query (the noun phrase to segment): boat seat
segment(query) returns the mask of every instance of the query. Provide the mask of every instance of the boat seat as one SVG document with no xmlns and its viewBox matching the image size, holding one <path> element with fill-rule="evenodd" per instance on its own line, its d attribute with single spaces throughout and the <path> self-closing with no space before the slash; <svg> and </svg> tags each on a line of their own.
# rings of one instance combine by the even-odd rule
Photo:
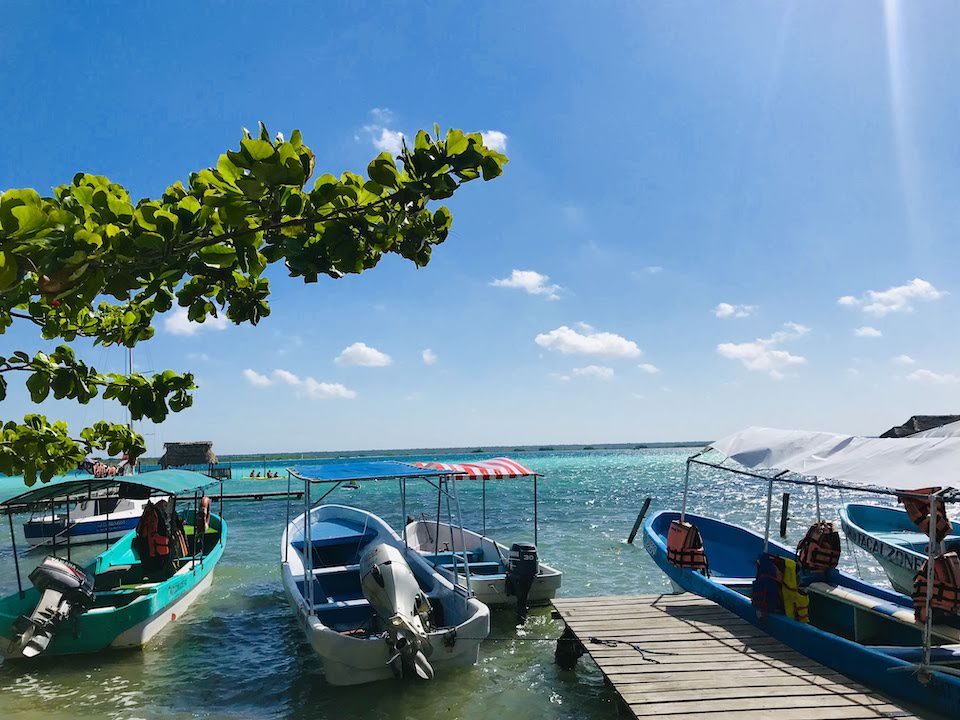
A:
<svg viewBox="0 0 960 720">
<path fill-rule="evenodd" d="M 903 625 L 911 627 L 922 632 L 925 625 L 916 621 L 913 610 L 898 604 L 885 601 L 854 589 L 836 586 L 821 582 L 814 582 L 805 587 L 808 591 L 822 596 L 831 598 L 840 602 L 856 606 L 882 616 L 888 617 Z M 960 643 L 960 629 L 941 623 L 933 623 L 932 628 L 932 634 L 955 643 Z"/>
<path fill-rule="evenodd" d="M 751 586 L 756 578 L 750 577 L 726 577 L 710 576 L 711 581 L 723 586 L 728 587 Z"/>
<path fill-rule="evenodd" d="M 502 574 L 502 567 L 499 562 L 491 561 L 485 562 L 472 562 L 468 563 L 469 570 L 472 574 L 488 576 L 491 575 Z M 440 568 L 453 572 L 459 571 L 461 574 L 464 569 L 463 561 L 455 564 L 451 562 L 439 565 Z"/>
</svg>

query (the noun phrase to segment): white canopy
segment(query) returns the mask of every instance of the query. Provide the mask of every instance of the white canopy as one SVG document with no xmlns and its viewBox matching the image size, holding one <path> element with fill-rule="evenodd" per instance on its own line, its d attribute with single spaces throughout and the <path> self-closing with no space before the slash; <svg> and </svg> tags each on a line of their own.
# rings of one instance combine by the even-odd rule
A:
<svg viewBox="0 0 960 720">
<path fill-rule="evenodd" d="M 953 433 L 942 437 L 927 436 L 923 433 L 904 438 L 892 439 L 872 438 L 817 432 L 751 427 L 712 443 L 709 447 L 749 469 L 785 470 L 801 475 L 853 485 L 885 488 L 897 490 L 914 490 L 931 486 L 960 488 L 960 428 L 949 425 L 936 430 L 945 431 L 952 428 Z"/>
<path fill-rule="evenodd" d="M 960 437 L 960 421 L 958 421 L 913 434 L 907 437 L 914 438 L 921 438 L 926 437 L 931 438 L 956 437 Z"/>
</svg>

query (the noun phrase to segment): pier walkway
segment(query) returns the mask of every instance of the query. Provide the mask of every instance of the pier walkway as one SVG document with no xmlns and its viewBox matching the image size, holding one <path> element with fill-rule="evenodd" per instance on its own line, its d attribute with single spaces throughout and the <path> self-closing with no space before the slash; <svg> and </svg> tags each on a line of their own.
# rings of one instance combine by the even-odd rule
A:
<svg viewBox="0 0 960 720">
<path fill-rule="evenodd" d="M 912 714 L 896 706 L 887 699 L 832 670 L 801 655 L 730 612 L 705 599 L 689 594 L 556 599 L 553 603 L 557 613 L 597 665 L 618 694 L 630 717 L 664 720 L 756 720 L 774 717 L 778 720 L 857 720 L 873 718 L 916 718 Z"/>
</svg>

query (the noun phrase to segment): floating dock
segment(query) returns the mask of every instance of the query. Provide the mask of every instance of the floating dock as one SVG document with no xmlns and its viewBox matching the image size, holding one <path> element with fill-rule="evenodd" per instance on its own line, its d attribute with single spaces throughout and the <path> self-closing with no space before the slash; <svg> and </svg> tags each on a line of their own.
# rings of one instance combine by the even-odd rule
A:
<svg viewBox="0 0 960 720">
<path fill-rule="evenodd" d="M 864 720 L 874 718 L 917 718 L 884 697 L 797 652 L 732 613 L 701 597 L 685 594 L 556 599 L 552 604 L 567 627 L 557 647 L 560 655 L 566 637 L 567 649 L 581 647 L 595 662 L 619 696 L 625 716 L 663 720 L 758 720 L 774 717 L 780 720 Z"/>
</svg>

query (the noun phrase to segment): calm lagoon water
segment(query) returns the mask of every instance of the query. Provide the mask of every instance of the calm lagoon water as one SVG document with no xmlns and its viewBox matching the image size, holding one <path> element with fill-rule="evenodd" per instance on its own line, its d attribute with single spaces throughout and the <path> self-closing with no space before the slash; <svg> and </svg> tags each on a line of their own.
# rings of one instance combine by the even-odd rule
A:
<svg viewBox="0 0 960 720">
<path fill-rule="evenodd" d="M 436 720 L 543 717 L 612 720 L 617 717 L 614 698 L 596 668 L 583 659 L 574 672 L 561 672 L 553 663 L 554 640 L 562 629 L 545 608 L 534 611 L 525 628 L 515 629 L 510 612 L 495 612 L 491 637 L 483 644 L 481 661 L 476 667 L 444 672 L 429 684 L 394 681 L 352 688 L 335 688 L 324 684 L 318 661 L 306 645 L 288 607 L 279 579 L 279 538 L 285 521 L 285 501 L 226 502 L 223 515 L 229 524 L 229 543 L 210 590 L 144 650 L 0 665 L 0 717 L 13 720 L 85 718 L 287 718 L 353 720 Z M 652 509 L 679 507 L 685 459 L 691 450 L 685 449 L 519 453 L 515 458 L 547 476 L 539 482 L 540 557 L 564 571 L 562 594 L 570 597 L 669 591 L 668 584 L 637 541 L 634 547 L 624 542 L 645 496 L 653 497 Z M 689 511 L 713 514 L 762 531 L 766 497 L 764 485 L 701 469 L 692 475 Z M 533 499 L 529 481 L 487 483 L 488 534 L 504 543 L 532 539 Z M 394 483 L 367 483 L 359 490 L 336 490 L 327 501 L 360 506 L 382 516 L 397 528 L 402 520 L 398 488 Z M 796 543 L 814 517 L 814 494 L 806 488 L 784 487 L 792 493 L 787 543 Z M 883 576 L 873 559 L 844 545 L 843 568 L 883 584 Z M 16 589 L 8 526 L 0 526 L 0 590 Z M 435 495 L 425 482 L 408 484 L 408 513 L 435 512 Z M 461 502 L 467 527 L 480 526 L 480 486 L 461 483 Z M 232 480 L 225 492 L 286 489 L 286 480 Z M 835 518 L 840 502 L 859 499 L 833 491 L 820 493 L 824 517 Z M 282 470 L 289 462 L 234 466 L 234 478 L 265 468 Z M 29 571 L 42 557 L 42 551 L 20 556 Z M 468 460 L 486 456 L 433 455 L 429 459 Z"/>
</svg>

